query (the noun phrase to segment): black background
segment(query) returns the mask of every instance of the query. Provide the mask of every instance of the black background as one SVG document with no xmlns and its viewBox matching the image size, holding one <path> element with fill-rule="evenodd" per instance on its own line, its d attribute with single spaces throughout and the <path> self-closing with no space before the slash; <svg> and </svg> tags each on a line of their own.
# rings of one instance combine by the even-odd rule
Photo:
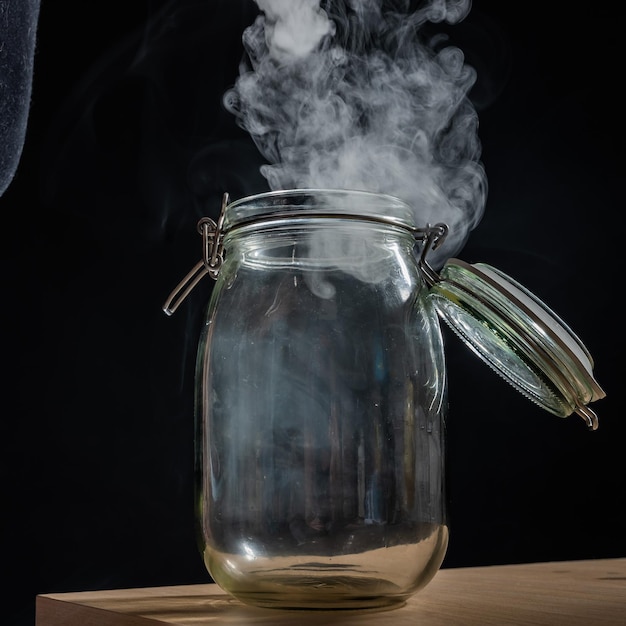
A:
<svg viewBox="0 0 626 626">
<path fill-rule="evenodd" d="M 221 108 L 221 95 L 236 79 L 243 32 L 256 15 L 255 3 L 232 0 L 157 2 L 43 0 L 40 15 L 31 112 L 24 151 L 16 177 L 0 200 L 2 289 L 2 415 L 1 424 L 3 612 L 11 626 L 33 624 L 36 593 L 209 582 L 195 544 L 193 511 L 193 368 L 201 311 L 212 288 L 208 278 L 172 318 L 160 310 L 169 292 L 200 257 L 200 241 L 194 226 L 200 216 L 216 216 L 223 190 L 235 198 L 267 189 L 257 167 L 263 162 L 249 138 Z M 485 261 L 512 275 L 546 301 L 580 336 L 595 358 L 595 374 L 608 397 L 594 405 L 600 417 L 600 430 L 588 433 L 581 418 L 558 419 L 525 400 L 453 338 L 446 335 L 449 377 L 448 470 L 451 540 L 444 567 L 625 556 L 625 431 L 619 374 L 623 369 L 623 116 L 619 96 L 623 62 L 616 17 L 605 2 L 576 13 L 566 0 L 541 3 L 476 0 L 467 20 L 447 30 L 479 74 L 471 96 L 478 110 L 489 195 L 485 216 L 459 256 L 470 262 Z"/>
</svg>

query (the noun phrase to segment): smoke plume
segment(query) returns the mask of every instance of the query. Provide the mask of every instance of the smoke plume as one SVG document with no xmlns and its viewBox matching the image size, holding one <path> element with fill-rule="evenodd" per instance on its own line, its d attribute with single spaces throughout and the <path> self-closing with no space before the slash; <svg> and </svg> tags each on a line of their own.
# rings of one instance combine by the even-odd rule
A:
<svg viewBox="0 0 626 626">
<path fill-rule="evenodd" d="M 357 0 L 321 3 L 317 0 L 255 0 L 261 11 L 255 22 L 244 31 L 243 44 L 247 54 L 234 87 L 225 94 L 224 103 L 251 136 L 268 163 L 260 169 L 272 190 L 295 188 L 333 188 L 363 190 L 395 195 L 413 207 L 416 227 L 443 221 L 450 227 L 450 234 L 431 262 L 436 266 L 458 251 L 481 218 L 485 206 L 487 182 L 480 160 L 477 114 L 467 95 L 477 75 L 465 62 L 463 53 L 433 28 L 434 23 L 458 23 L 470 12 L 471 0 L 427 0 L 413 8 L 409 1 Z"/>
</svg>

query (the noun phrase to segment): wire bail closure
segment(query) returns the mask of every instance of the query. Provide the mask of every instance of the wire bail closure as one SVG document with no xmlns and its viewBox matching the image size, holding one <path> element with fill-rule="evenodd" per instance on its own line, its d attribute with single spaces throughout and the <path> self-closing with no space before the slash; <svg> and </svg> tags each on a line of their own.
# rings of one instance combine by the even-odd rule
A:
<svg viewBox="0 0 626 626">
<path fill-rule="evenodd" d="M 179 306 L 205 275 L 207 274 L 216 281 L 224 260 L 223 231 L 225 212 L 230 200 L 228 192 L 223 195 L 220 215 L 217 222 L 205 216 L 198 221 L 197 228 L 202 237 L 202 258 L 180 282 L 168 297 L 162 308 L 166 315 L 171 316 Z M 423 242 L 424 246 L 418 260 L 418 266 L 429 287 L 441 280 L 438 274 L 428 263 L 426 258 L 430 250 L 436 250 L 446 237 L 448 230 L 448 226 L 444 222 L 422 228 L 413 228 L 406 226 L 401 227 L 410 231 L 416 241 Z M 383 217 L 365 217 L 349 215 L 341 215 L 341 217 L 347 217 L 385 224 L 393 223 Z"/>
<path fill-rule="evenodd" d="M 186 297 L 206 274 L 216 280 L 224 259 L 223 238 L 223 228 L 225 209 L 229 202 L 229 195 L 226 191 L 223 195 L 220 214 L 217 222 L 205 216 L 198 221 L 197 228 L 202 237 L 202 258 L 182 280 L 171 293 L 162 308 L 166 315 L 171 316 Z"/>
<path fill-rule="evenodd" d="M 438 223 L 431 227 L 430 224 L 426 229 L 420 231 L 424 234 L 421 240 L 425 241 L 418 261 L 418 266 L 429 287 L 442 280 L 439 275 L 426 260 L 428 253 L 437 249 L 445 239 L 449 230 L 447 224 L 443 223 Z"/>
</svg>

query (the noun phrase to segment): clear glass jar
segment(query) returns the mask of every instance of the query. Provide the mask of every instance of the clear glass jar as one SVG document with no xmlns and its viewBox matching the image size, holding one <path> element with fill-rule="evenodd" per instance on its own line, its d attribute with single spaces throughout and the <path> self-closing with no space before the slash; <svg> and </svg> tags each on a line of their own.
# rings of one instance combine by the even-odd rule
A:
<svg viewBox="0 0 626 626">
<path fill-rule="evenodd" d="M 558 417 L 580 414 L 591 431 L 598 428 L 597 415 L 586 405 L 606 395 L 593 376 L 593 359 L 578 337 L 548 307 L 516 281 L 491 266 L 448 258 L 438 274 L 427 261 L 428 252 L 438 249 L 448 230 L 444 224 L 416 227 L 412 210 L 397 197 L 343 190 L 288 190 L 251 196 L 229 204 L 226 194 L 218 223 L 204 217 L 198 225 L 203 241 L 203 258 L 175 289 L 163 308 L 169 315 L 206 273 L 216 279 L 200 341 L 196 376 L 197 458 L 197 499 L 201 546 L 206 567 L 216 584 L 246 603 L 273 608 L 362 609 L 398 606 L 432 579 L 443 561 L 448 541 L 444 485 L 444 427 L 447 382 L 440 319 L 444 319 L 467 346 L 527 398 Z"/>
<path fill-rule="evenodd" d="M 441 565 L 447 545 L 444 484 L 444 417 L 446 405 L 446 374 L 440 325 L 415 257 L 416 240 L 426 233 L 410 226 L 408 207 L 395 198 L 359 192 L 298 190 L 254 196 L 229 205 L 223 221 L 225 258 L 219 269 L 200 342 L 197 373 L 198 469 L 198 503 L 202 550 L 207 569 L 216 583 L 244 602 L 267 607 L 322 609 L 376 608 L 400 604 L 431 580 Z"/>
</svg>

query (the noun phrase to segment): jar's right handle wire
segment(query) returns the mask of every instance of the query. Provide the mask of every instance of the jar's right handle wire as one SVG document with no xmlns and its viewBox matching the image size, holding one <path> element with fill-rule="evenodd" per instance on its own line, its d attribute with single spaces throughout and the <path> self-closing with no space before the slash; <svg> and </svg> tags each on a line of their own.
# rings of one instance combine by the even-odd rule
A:
<svg viewBox="0 0 626 626">
<path fill-rule="evenodd" d="M 433 226 L 429 226 L 425 229 L 417 231 L 416 238 L 423 240 L 422 250 L 418 262 L 418 266 L 430 288 L 442 279 L 439 275 L 428 262 L 426 258 L 430 251 L 436 250 L 446 238 L 449 229 L 446 223 L 438 223 Z"/>
</svg>

